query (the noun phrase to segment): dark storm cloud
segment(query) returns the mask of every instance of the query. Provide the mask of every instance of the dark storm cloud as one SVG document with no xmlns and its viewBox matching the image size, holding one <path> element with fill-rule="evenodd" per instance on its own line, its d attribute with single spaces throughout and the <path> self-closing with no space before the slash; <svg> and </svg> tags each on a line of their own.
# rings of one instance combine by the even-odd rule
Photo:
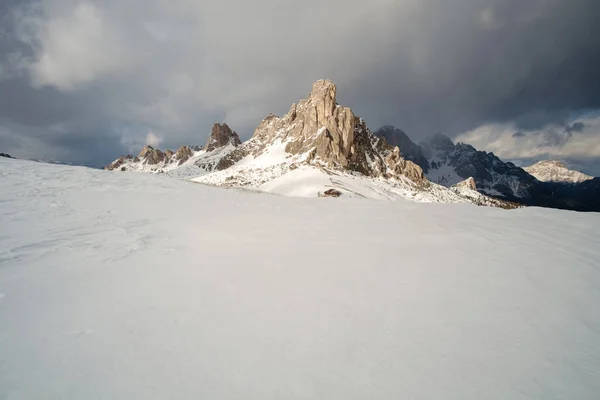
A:
<svg viewBox="0 0 600 400">
<path fill-rule="evenodd" d="M 0 148 L 23 154 L 58 151 L 73 160 L 90 157 L 93 163 L 105 163 L 125 151 L 133 151 L 150 136 L 162 140 L 161 146 L 173 148 L 186 143 L 204 143 L 214 121 L 225 120 L 247 139 L 265 114 L 286 112 L 290 104 L 308 93 L 312 80 L 331 77 L 339 86 L 338 102 L 351 106 L 374 129 L 385 123 L 402 127 L 415 140 L 439 131 L 455 135 L 490 123 L 511 124 L 513 132 L 543 131 L 536 142 L 560 147 L 582 131 L 593 140 L 593 132 L 571 119 L 575 112 L 600 108 L 600 25 L 596 21 L 600 8 L 598 0 L 374 0 L 370 2 L 341 0 L 306 0 L 302 3 L 274 0 L 173 1 L 168 3 L 156 0 L 52 0 L 30 1 L 0 0 Z M 529 136 L 514 136 L 526 144 Z M 541 128 L 553 124 L 555 132 Z"/>
<path fill-rule="evenodd" d="M 565 131 L 570 132 L 581 132 L 585 129 L 586 125 L 584 123 L 580 122 L 576 122 L 567 127 L 566 126 Z"/>
</svg>

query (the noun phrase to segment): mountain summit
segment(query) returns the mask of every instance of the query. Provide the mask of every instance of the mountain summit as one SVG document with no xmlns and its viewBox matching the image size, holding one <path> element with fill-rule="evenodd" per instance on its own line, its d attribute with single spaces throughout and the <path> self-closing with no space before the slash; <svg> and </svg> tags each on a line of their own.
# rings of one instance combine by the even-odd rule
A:
<svg viewBox="0 0 600 400">
<path fill-rule="evenodd" d="M 541 161 L 531 166 L 524 168 L 524 170 L 538 179 L 543 182 L 577 183 L 579 183 L 593 179 L 594 178 L 578 171 L 569 169 L 560 161 L 547 160 L 549 161 Z"/>
<path fill-rule="evenodd" d="M 427 187 L 429 183 L 419 166 L 401 157 L 398 148 L 388 145 L 384 140 L 380 140 L 371 133 L 362 119 L 355 115 L 351 109 L 337 104 L 337 87 L 329 80 L 319 80 L 313 84 L 312 90 L 307 98 L 291 106 L 289 112 L 282 117 L 271 115 L 267 116 L 256 129 L 251 139 L 230 154 L 218 165 L 217 169 L 226 169 L 246 156 L 260 157 L 277 146 L 283 150 L 282 154 L 287 158 L 293 158 L 294 164 L 302 163 L 332 170 L 353 171 L 369 177 L 404 177 L 418 187 Z"/>
<path fill-rule="evenodd" d="M 301 196 L 316 196 L 335 191 L 339 195 L 387 199 L 406 198 L 414 201 L 437 202 L 460 202 L 499 206 L 511 208 L 515 205 L 487 197 L 468 187 L 447 188 L 430 182 L 425 175 L 422 167 L 404 157 L 400 148 L 373 134 L 364 121 L 349 108 L 337 103 L 337 86 L 330 80 L 315 81 L 307 98 L 291 105 L 289 112 L 281 117 L 272 114 L 263 119 L 250 139 L 222 158 L 215 167 L 217 171 L 195 178 L 196 182 L 229 187 L 241 187 L 282 194 Z"/>
<path fill-rule="evenodd" d="M 240 139 L 237 133 L 231 130 L 231 128 L 225 123 L 221 124 L 215 123 L 212 129 L 212 132 L 203 150 L 207 152 L 211 152 L 219 148 L 224 147 L 230 144 L 236 147 L 241 143 Z"/>
</svg>

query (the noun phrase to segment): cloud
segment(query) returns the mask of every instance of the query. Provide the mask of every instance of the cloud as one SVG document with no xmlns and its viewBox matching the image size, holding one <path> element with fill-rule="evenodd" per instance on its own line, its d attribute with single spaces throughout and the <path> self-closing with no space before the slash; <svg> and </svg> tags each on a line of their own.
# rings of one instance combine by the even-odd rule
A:
<svg viewBox="0 0 600 400">
<path fill-rule="evenodd" d="M 1 25 L 0 42 L 0 91 L 15 94 L 0 100 L 0 126 L 10 126 L 10 134 L 36 138 L 27 146 L 52 147 L 53 136 L 44 129 L 51 124 L 61 124 L 70 137 L 78 136 L 91 145 L 101 141 L 109 152 L 144 143 L 148 132 L 160 132 L 165 147 L 204 143 L 214 122 L 226 121 L 246 139 L 266 114 L 286 112 L 290 104 L 307 94 L 314 79 L 331 78 L 339 85 L 339 101 L 352 107 L 374 129 L 383 124 L 395 124 L 415 139 L 440 131 L 453 135 L 487 124 L 514 124 L 513 132 L 528 132 L 549 125 L 564 126 L 576 111 L 600 109 L 600 25 L 595 20 L 600 13 L 600 2 L 593 0 L 398 0 L 329 0 L 306 0 L 301 3 L 284 0 L 161 1 L 157 0 L 0 0 Z M 61 151 L 74 159 L 79 157 L 79 143 L 60 142 Z M 9 141 L 0 137 L 0 148 Z"/>
<path fill-rule="evenodd" d="M 159 147 L 161 142 L 163 141 L 162 139 L 157 136 L 152 132 L 148 132 L 148 133 L 146 137 L 146 143 L 144 144 L 154 147 Z"/>
<path fill-rule="evenodd" d="M 583 122 L 579 121 L 578 121 L 569 126 L 568 126 L 564 129 L 568 132 L 575 132 L 580 133 L 578 132 L 583 132 L 586 127 L 586 126 Z"/>
<path fill-rule="evenodd" d="M 120 42 L 117 37 L 113 37 L 112 33 L 106 25 L 105 18 L 97 7 L 91 3 L 86 2 L 76 4 L 71 12 L 64 15 L 47 18 L 33 17 L 28 23 L 34 26 L 35 38 L 37 42 L 36 57 L 29 66 L 33 83 L 37 86 L 49 85 L 65 91 L 74 89 L 79 85 L 94 81 L 100 75 L 119 70 L 126 59 L 123 50 L 119 48 Z"/>
<path fill-rule="evenodd" d="M 545 126 L 541 129 L 515 133 L 515 127 L 514 123 L 484 125 L 456 137 L 457 141 L 471 144 L 478 149 L 493 152 L 501 158 L 510 159 L 580 159 L 591 159 L 600 158 L 600 113 L 583 117 L 567 126 L 552 124 Z M 578 134 L 573 134 L 574 130 Z"/>
</svg>

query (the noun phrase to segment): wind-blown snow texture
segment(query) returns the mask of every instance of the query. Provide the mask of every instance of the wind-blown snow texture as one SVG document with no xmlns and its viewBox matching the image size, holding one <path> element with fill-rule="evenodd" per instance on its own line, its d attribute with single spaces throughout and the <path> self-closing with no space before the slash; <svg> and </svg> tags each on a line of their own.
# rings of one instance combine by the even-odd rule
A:
<svg viewBox="0 0 600 400">
<path fill-rule="evenodd" d="M 512 211 L 468 205 L 424 204 L 356 199 L 294 198 L 209 187 L 159 175 L 116 174 L 98 170 L 0 159 L 0 398 L 17 399 L 406 399 L 596 399 L 600 390 L 600 215 L 531 208 Z"/>
</svg>

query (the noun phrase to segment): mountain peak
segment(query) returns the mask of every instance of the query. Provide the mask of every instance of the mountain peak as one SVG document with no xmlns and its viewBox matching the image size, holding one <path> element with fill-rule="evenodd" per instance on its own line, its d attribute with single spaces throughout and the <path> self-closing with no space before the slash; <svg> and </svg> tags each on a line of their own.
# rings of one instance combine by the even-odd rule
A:
<svg viewBox="0 0 600 400">
<path fill-rule="evenodd" d="M 263 120 L 250 140 L 221 160 L 217 167 L 218 171 L 227 169 L 246 156 L 257 158 L 265 154 L 279 153 L 282 158 L 277 160 L 283 165 L 302 163 L 329 170 L 349 171 L 356 172 L 369 177 L 404 177 L 412 181 L 415 185 L 426 187 L 429 183 L 418 165 L 404 159 L 396 148 L 379 139 L 368 129 L 364 120 L 354 114 L 351 109 L 337 104 L 336 87 L 330 80 L 318 80 L 312 86 L 312 90 L 307 98 L 291 105 L 289 112 L 281 117 L 270 115 Z M 272 157 L 269 162 L 274 162 Z"/>
<path fill-rule="evenodd" d="M 555 160 L 544 160 L 546 161 L 541 161 L 531 166 L 524 168 L 527 172 L 539 180 L 543 182 L 581 183 L 582 182 L 593 179 L 593 177 L 574 170 L 568 169 L 563 162 Z"/>
<path fill-rule="evenodd" d="M 225 123 L 221 124 L 215 123 L 212 129 L 211 137 L 210 136 L 204 149 L 206 152 L 210 152 L 215 150 L 215 149 L 223 147 L 231 143 L 235 146 L 239 145 L 241 142 L 238 134 L 234 131 Z"/>
<path fill-rule="evenodd" d="M 376 136 L 384 138 L 389 145 L 399 147 L 402 156 L 406 159 L 413 162 L 421 167 L 425 173 L 428 172 L 429 164 L 425 156 L 421 147 L 413 142 L 404 131 L 391 125 L 385 125 L 375 132 Z"/>
<path fill-rule="evenodd" d="M 430 138 L 428 143 L 434 148 L 437 149 L 453 149 L 454 147 L 454 143 L 447 135 L 440 133 L 436 133 Z"/>
<path fill-rule="evenodd" d="M 311 93 L 309 97 L 312 98 L 325 98 L 327 97 L 333 100 L 334 103 L 336 103 L 336 96 L 337 88 L 335 84 L 331 80 L 325 79 L 321 79 L 313 83 Z"/>
</svg>

